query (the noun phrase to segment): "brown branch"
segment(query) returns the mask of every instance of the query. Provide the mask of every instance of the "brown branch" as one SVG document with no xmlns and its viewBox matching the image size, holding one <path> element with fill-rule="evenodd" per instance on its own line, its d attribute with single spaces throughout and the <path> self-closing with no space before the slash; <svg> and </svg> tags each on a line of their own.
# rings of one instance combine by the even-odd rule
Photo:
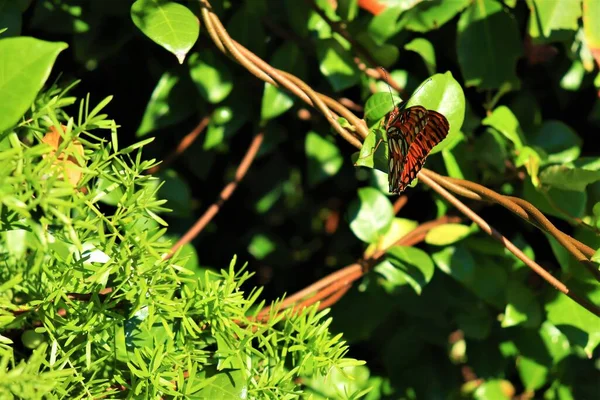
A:
<svg viewBox="0 0 600 400">
<path fill-rule="evenodd" d="M 465 197 L 480 201 L 490 201 L 501 205 L 528 222 L 540 229 L 549 233 L 587 269 L 596 279 L 600 281 L 600 272 L 595 265 L 589 258 L 594 254 L 594 250 L 556 228 L 548 219 L 548 218 L 529 202 L 517 197 L 502 195 L 481 185 L 468 181 L 454 178 L 444 177 L 430 170 L 423 169 L 419 176 L 426 175 L 446 189 Z"/>
<path fill-rule="evenodd" d="M 257 134 L 254 138 L 236 171 L 234 180 L 225 186 L 221 192 L 217 201 L 211 205 L 201 217 L 197 221 L 179 240 L 171 249 L 170 253 L 165 256 L 165 259 L 169 259 L 180 247 L 188 243 L 196 237 L 212 219 L 216 215 L 223 205 L 231 196 L 245 175 L 257 154 L 264 137 L 263 132 Z"/>
<path fill-rule="evenodd" d="M 277 87 L 283 87 L 322 113 L 334 129 L 349 143 L 358 148 L 363 145 L 357 137 L 365 138 L 368 134 L 368 129 L 364 121 L 357 118 L 345 107 L 338 102 L 314 91 L 306 84 L 291 74 L 275 69 L 244 47 L 230 38 L 219 19 L 211 10 L 208 0 L 200 0 L 201 15 L 208 32 L 215 44 L 222 52 L 235 60 L 260 79 Z M 536 225 L 540 225 L 551 234 L 569 251 L 579 258 L 577 252 L 585 255 L 589 253 L 588 247 L 555 228 L 545 217 L 539 218 L 544 215 L 532 205 L 522 199 L 518 202 L 506 196 L 503 197 L 488 189 L 472 182 L 457 180 L 451 178 L 438 176 L 438 180 L 434 183 L 433 172 L 423 169 L 420 174 L 446 192 L 447 188 L 458 194 L 479 200 L 498 202 L 522 218 Z M 341 126 L 337 120 L 337 115 L 341 115 L 354 125 L 354 132 L 350 132 Z M 508 247 L 524 256 L 522 252 L 500 235 L 499 240 Z M 564 288 L 563 284 L 550 276 L 555 284 Z M 469 185 L 479 186 L 480 190 L 473 191 Z M 579 303 L 585 306 L 585 299 L 580 299 Z M 576 299 L 576 295 L 569 293 L 570 297 Z M 533 262 L 525 257 L 527 263 Z"/>
<path fill-rule="evenodd" d="M 428 173 L 420 173 L 419 179 L 434 190 L 480 227 L 483 231 L 487 233 L 493 238 L 501 243 L 518 258 L 522 261 L 537 274 L 561 292 L 569 297 L 595 315 L 600 316 L 600 307 L 599 307 L 571 292 L 566 285 L 561 282 L 544 269 L 538 264 L 525 255 L 521 250 L 494 228 L 492 227 L 482 218 L 431 178 Z"/>
<path fill-rule="evenodd" d="M 394 213 L 397 214 L 399 213 L 402 208 L 406 205 L 408 201 L 408 197 L 405 195 L 400 195 L 394 203 L 393 205 Z"/>
<path fill-rule="evenodd" d="M 210 121 L 210 117 L 206 116 L 205 115 L 193 130 L 183 137 L 175 149 L 165 158 L 161 164 L 159 164 L 148 170 L 148 174 L 154 174 L 170 165 L 176 158 L 182 155 L 204 130 L 207 126 Z"/>
<path fill-rule="evenodd" d="M 461 221 L 459 217 L 444 216 L 436 220 L 427 222 L 422 224 L 390 246 L 386 248 L 377 250 L 371 257 L 365 257 L 357 262 L 349 265 L 324 277 L 318 281 L 295 293 L 277 304 L 279 313 L 301 301 L 303 302 L 293 308 L 297 310 L 311 305 L 323 299 L 327 298 L 326 304 L 332 305 L 340 299 L 350 287 L 352 282 L 358 279 L 371 270 L 373 266 L 377 265 L 388 249 L 396 245 L 411 246 L 423 241 L 428 231 L 437 226 L 442 224 Z M 256 318 L 263 321 L 269 314 L 272 306 L 267 306 L 258 313 Z M 318 308 L 325 308 L 322 304 Z"/>
</svg>

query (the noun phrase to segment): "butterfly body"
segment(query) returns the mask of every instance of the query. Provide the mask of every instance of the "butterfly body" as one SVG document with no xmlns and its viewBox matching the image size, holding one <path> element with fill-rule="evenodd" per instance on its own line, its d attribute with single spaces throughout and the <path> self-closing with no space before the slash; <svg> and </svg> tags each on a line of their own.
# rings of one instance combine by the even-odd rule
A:
<svg viewBox="0 0 600 400">
<path fill-rule="evenodd" d="M 441 142 L 447 136 L 449 129 L 449 123 L 443 115 L 435 111 L 427 109 L 421 106 L 413 106 L 402 110 L 397 107 L 390 113 L 385 127 L 388 141 L 388 168 L 389 192 L 394 193 L 401 193 L 414 179 L 423 166 L 427 157 L 434 146 Z"/>
</svg>

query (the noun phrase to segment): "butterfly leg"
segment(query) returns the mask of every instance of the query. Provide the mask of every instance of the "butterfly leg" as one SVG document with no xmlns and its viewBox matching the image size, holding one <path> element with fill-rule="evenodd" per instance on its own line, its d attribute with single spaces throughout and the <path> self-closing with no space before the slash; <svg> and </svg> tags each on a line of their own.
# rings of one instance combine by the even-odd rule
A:
<svg viewBox="0 0 600 400">
<path fill-rule="evenodd" d="M 369 154 L 363 156 L 358 158 L 358 159 L 362 159 L 370 157 L 374 154 L 375 154 L 378 148 L 383 141 L 384 143 L 384 140 L 383 139 L 379 139 L 377 143 L 372 149 Z"/>
</svg>

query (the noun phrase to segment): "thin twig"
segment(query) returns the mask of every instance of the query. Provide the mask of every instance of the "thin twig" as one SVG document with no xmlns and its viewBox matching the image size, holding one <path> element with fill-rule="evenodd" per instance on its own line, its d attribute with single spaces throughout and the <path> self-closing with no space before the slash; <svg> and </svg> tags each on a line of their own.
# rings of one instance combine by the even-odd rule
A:
<svg viewBox="0 0 600 400">
<path fill-rule="evenodd" d="M 180 247 L 192 241 L 197 236 L 219 211 L 224 203 L 229 199 L 245 175 L 257 154 L 264 137 L 264 133 L 260 132 L 254 138 L 236 171 L 234 180 L 225 186 L 221 192 L 217 201 L 211 205 L 201 217 L 197 221 L 179 240 L 171 249 L 170 253 L 165 256 L 165 259 L 169 259 Z"/>
<path fill-rule="evenodd" d="M 193 130 L 183 137 L 174 150 L 165 158 L 161 164 L 159 164 L 148 170 L 148 174 L 154 174 L 170 165 L 176 158 L 182 155 L 204 130 L 210 121 L 210 117 L 206 116 L 200 120 L 200 121 Z"/>
</svg>

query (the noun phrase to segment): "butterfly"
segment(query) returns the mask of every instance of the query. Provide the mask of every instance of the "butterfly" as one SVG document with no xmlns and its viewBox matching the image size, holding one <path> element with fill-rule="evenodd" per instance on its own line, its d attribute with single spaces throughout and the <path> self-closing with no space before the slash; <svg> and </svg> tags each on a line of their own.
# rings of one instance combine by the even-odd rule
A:
<svg viewBox="0 0 600 400">
<path fill-rule="evenodd" d="M 390 193 L 401 193 L 414 179 L 423 166 L 427 157 L 434 146 L 441 142 L 448 134 L 450 126 L 445 116 L 438 112 L 421 106 L 412 106 L 402 110 L 396 107 L 390 112 L 385 127 L 388 143 L 388 173 L 389 189 Z"/>
</svg>

